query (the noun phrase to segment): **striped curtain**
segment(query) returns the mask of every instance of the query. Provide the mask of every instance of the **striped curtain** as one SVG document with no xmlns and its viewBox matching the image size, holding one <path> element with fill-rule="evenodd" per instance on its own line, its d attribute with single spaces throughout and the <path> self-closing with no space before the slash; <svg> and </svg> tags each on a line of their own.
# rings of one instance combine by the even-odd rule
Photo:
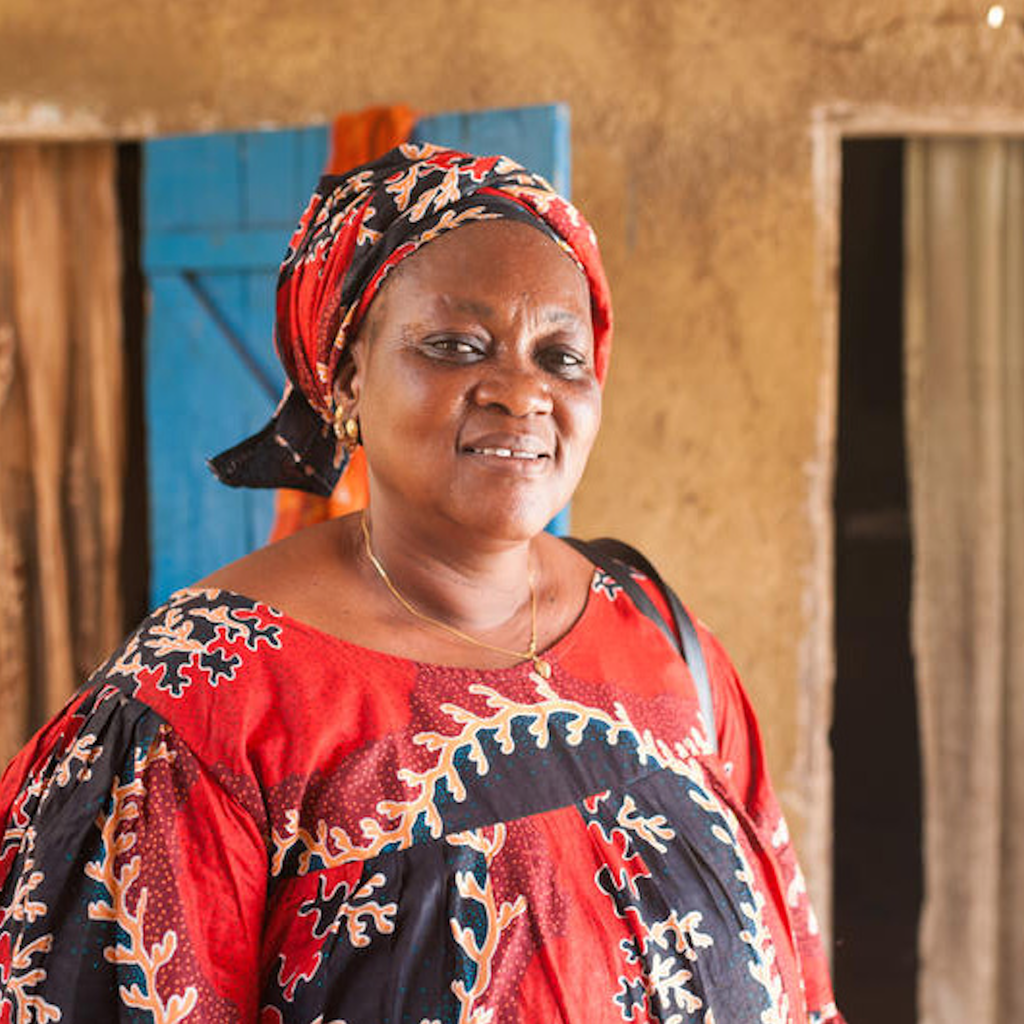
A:
<svg viewBox="0 0 1024 1024">
<path fill-rule="evenodd" d="M 921 139 L 908 142 L 906 165 L 906 296 L 907 422 L 914 557 L 912 631 L 919 700 L 923 760 L 925 900 L 921 923 L 920 1024 L 989 1024 L 1024 1021 L 1024 663 L 1024 141 L 993 139 Z"/>
<path fill-rule="evenodd" d="M 119 221 L 115 146 L 108 144 L 24 144 L 0 146 L 0 610 L 0 765 L 6 764 L 33 728 L 58 709 L 123 634 L 125 626 L 120 584 L 125 454 L 124 372 Z"/>
</svg>

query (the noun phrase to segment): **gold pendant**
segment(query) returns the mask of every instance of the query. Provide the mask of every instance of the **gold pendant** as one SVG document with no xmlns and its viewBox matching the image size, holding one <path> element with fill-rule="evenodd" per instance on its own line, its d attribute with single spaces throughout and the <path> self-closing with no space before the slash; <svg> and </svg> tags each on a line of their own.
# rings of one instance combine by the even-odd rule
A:
<svg viewBox="0 0 1024 1024">
<path fill-rule="evenodd" d="M 550 663 L 542 658 L 535 656 L 533 660 L 535 670 L 543 679 L 547 680 L 551 678 L 552 670 Z"/>
</svg>

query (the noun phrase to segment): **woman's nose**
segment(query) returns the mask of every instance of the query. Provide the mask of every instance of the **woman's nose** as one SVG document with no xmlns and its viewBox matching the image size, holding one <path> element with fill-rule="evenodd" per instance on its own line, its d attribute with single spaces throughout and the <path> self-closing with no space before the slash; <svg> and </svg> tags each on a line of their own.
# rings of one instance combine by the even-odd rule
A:
<svg viewBox="0 0 1024 1024">
<path fill-rule="evenodd" d="M 507 364 L 491 366 L 476 386 L 474 396 L 477 403 L 482 406 L 497 406 L 510 415 L 518 417 L 552 412 L 553 404 L 549 384 L 538 367 L 514 366 Z"/>
</svg>

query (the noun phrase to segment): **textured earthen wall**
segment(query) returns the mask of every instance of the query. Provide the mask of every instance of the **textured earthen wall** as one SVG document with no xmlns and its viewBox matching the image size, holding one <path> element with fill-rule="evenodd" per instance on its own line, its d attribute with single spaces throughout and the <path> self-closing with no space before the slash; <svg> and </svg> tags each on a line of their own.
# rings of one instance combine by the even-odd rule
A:
<svg viewBox="0 0 1024 1024">
<path fill-rule="evenodd" d="M 827 490 L 831 444 L 832 359 L 823 299 L 830 270 L 819 260 L 811 122 L 822 106 L 886 104 L 898 110 L 955 108 L 1024 113 L 1024 38 L 1014 17 L 997 33 L 984 24 L 984 8 L 970 0 L 858 0 L 806 3 L 795 0 L 568 0 L 503 4 L 447 0 L 358 4 L 327 0 L 174 0 L 64 0 L 59 4 L 5 0 L 0 15 L 0 129 L 7 134 L 147 134 L 317 122 L 342 109 L 402 100 L 426 111 L 565 101 L 573 110 L 574 194 L 599 230 L 615 295 L 619 329 L 602 437 L 574 509 L 578 533 L 624 535 L 647 549 L 732 650 L 762 716 L 777 782 L 821 893 L 827 866 L 827 775 L 807 752 L 824 749 L 822 622 L 827 623 Z"/>
</svg>

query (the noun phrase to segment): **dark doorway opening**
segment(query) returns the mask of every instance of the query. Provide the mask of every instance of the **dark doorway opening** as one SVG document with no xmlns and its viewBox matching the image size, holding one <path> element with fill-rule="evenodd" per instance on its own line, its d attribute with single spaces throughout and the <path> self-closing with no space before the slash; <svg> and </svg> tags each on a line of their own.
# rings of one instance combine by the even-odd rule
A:
<svg viewBox="0 0 1024 1024">
<path fill-rule="evenodd" d="M 911 540 L 909 526 L 904 434 L 903 330 L 903 142 L 897 139 L 858 139 L 844 142 L 841 229 L 839 421 L 835 505 L 836 539 L 836 680 L 833 735 L 835 820 L 834 929 L 836 943 L 834 969 L 838 1004 L 849 1020 L 885 1024 L 908 1024 L 916 1019 L 917 927 L 922 895 L 920 758 L 910 631 Z"/>
<path fill-rule="evenodd" d="M 118 191 L 122 249 L 122 307 L 125 360 L 126 471 L 123 491 L 124 511 L 123 542 L 121 562 L 121 591 L 124 596 L 125 630 L 133 628 L 148 612 L 149 571 L 148 502 L 144 400 L 144 353 L 145 287 L 141 259 L 141 194 L 142 150 L 138 143 L 123 143 L 118 146 L 117 155 Z"/>
</svg>

